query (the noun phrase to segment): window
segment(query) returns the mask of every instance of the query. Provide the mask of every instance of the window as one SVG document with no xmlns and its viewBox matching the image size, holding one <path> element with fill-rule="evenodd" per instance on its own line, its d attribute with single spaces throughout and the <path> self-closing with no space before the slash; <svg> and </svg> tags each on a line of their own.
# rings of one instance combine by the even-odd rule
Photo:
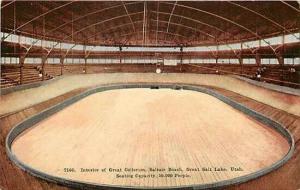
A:
<svg viewBox="0 0 300 190">
<path fill-rule="evenodd" d="M 203 46 L 204 47 L 199 47 L 201 46 L 197 47 L 189 47 L 183 48 L 183 51 L 187 52 L 200 51 L 210 51 L 208 48 Z"/>
<path fill-rule="evenodd" d="M 76 45 L 71 49 L 78 50 L 84 50 L 84 46 L 82 45 Z"/>
<path fill-rule="evenodd" d="M 261 64 L 278 64 L 278 60 L 275 58 L 265 58 L 261 59 Z"/>
<path fill-rule="evenodd" d="M 34 41 L 33 45 L 38 46 L 42 46 L 41 43 L 42 45 L 42 41 L 41 40 L 37 40 L 35 41 Z"/>
<path fill-rule="evenodd" d="M 197 61 L 199 60 L 195 59 L 190 59 L 190 63 L 193 64 L 197 64 Z"/>
<path fill-rule="evenodd" d="M 28 45 L 32 45 L 32 43 L 34 39 L 29 37 L 25 37 L 25 44 Z"/>
<path fill-rule="evenodd" d="M 168 65 L 172 66 L 177 65 L 177 60 L 175 59 L 164 59 L 164 65 Z"/>
<path fill-rule="evenodd" d="M 183 63 L 185 64 L 189 64 L 190 62 L 190 60 L 188 59 L 183 59 Z"/>
<path fill-rule="evenodd" d="M 149 64 L 153 61 L 152 60 L 148 58 L 144 60 L 144 63 Z"/>
<path fill-rule="evenodd" d="M 61 48 L 64 49 L 69 49 L 73 47 L 73 44 L 63 43 L 61 43 Z"/>
<path fill-rule="evenodd" d="M 218 48 L 220 51 L 227 50 L 231 50 L 229 46 L 228 48 L 228 45 L 219 45 Z"/>
<path fill-rule="evenodd" d="M 300 33 L 295 33 L 293 34 L 289 34 L 284 36 L 284 42 L 286 43 L 290 43 L 299 42 L 300 40 Z"/>
<path fill-rule="evenodd" d="M 19 58 L 15 57 L 1 57 L 1 64 L 19 64 Z"/>
<path fill-rule="evenodd" d="M 284 58 L 284 64 L 292 65 L 296 65 L 300 64 L 300 58 Z"/>
<path fill-rule="evenodd" d="M 34 44 L 36 46 L 40 46 L 48 48 L 60 48 L 68 50 L 69 49 L 80 50 L 84 50 L 85 47 L 89 51 L 97 51 L 116 52 L 120 51 L 119 47 L 111 46 L 88 46 L 84 47 L 84 45 L 78 44 L 77 45 L 69 43 L 61 43 L 51 40 L 41 40 L 29 37 L 21 36 L 13 34 L 1 32 L 1 37 L 7 37 L 4 41 L 16 43 L 20 43 L 30 45 Z M 291 43 L 300 42 L 300 32 L 296 33 L 277 36 L 264 39 L 244 42 L 242 44 L 243 49 L 253 48 L 261 46 L 277 45 L 283 43 L 281 42 L 287 43 Z M 206 46 L 188 47 L 184 47 L 182 51 L 188 52 L 192 52 L 217 51 L 218 48 L 221 51 L 241 49 L 241 43 L 235 43 L 231 44 L 224 44 L 217 46 Z M 123 47 L 122 51 L 126 52 L 130 51 L 137 52 L 145 51 L 143 52 L 180 52 L 180 47 Z"/>
<path fill-rule="evenodd" d="M 141 52 L 139 51 L 150 52 L 179 52 L 180 50 L 180 48 L 178 47 L 125 47 L 121 50 L 126 52 L 130 51 L 137 52 L 135 51 Z"/>
<path fill-rule="evenodd" d="M 101 64 L 105 64 L 105 59 L 98 59 L 98 63 Z"/>
<path fill-rule="evenodd" d="M 21 44 L 25 44 L 26 42 L 26 40 L 24 36 L 19 36 L 19 39 Z"/>
<path fill-rule="evenodd" d="M 237 59 L 229 59 L 229 63 L 232 64 L 239 64 L 239 60 Z"/>
<path fill-rule="evenodd" d="M 217 51 L 217 46 L 206 46 L 208 50 L 209 48 L 209 51 Z"/>
<path fill-rule="evenodd" d="M 11 64 L 19 64 L 20 62 L 19 63 L 19 58 L 17 57 L 12 57 L 11 60 Z"/>
<path fill-rule="evenodd" d="M 228 46 L 232 49 L 236 50 L 241 49 L 241 44 L 240 43 L 237 43 L 233 44 L 228 44 Z"/>
<path fill-rule="evenodd" d="M 93 59 L 87 59 L 87 64 L 89 64 L 93 63 Z"/>
<path fill-rule="evenodd" d="M 212 63 L 215 64 L 216 63 L 216 59 L 208 59 L 208 63 Z"/>
<path fill-rule="evenodd" d="M 259 40 L 255 40 L 257 41 L 251 41 L 242 43 L 243 50 L 244 49 L 250 48 L 259 47 Z"/>
<path fill-rule="evenodd" d="M 121 60 L 122 62 L 123 63 L 128 64 L 132 63 L 131 58 L 125 58 Z"/>
<path fill-rule="evenodd" d="M 26 59 L 25 57 L 24 64 L 41 64 L 42 63 L 42 59 L 41 58 L 37 58 L 27 57 Z"/>
<path fill-rule="evenodd" d="M 300 63 L 300 57 L 296 58 L 294 58 L 294 64 L 297 65 L 295 64 L 299 65 Z"/>
<path fill-rule="evenodd" d="M 7 34 L 8 33 L 1 32 L 1 38 L 3 39 Z"/>
<path fill-rule="evenodd" d="M 137 64 L 138 63 L 138 59 L 136 58 L 132 58 L 132 62 L 133 64 Z"/>
<path fill-rule="evenodd" d="M 93 59 L 93 63 L 95 64 L 99 63 L 98 59 Z"/>
<path fill-rule="evenodd" d="M 243 60 L 243 64 L 256 64 L 256 59 L 252 58 L 244 58 Z"/>
<path fill-rule="evenodd" d="M 228 59 L 218 59 L 218 63 L 221 64 L 226 64 L 230 63 L 230 60 Z"/>
<path fill-rule="evenodd" d="M 60 58 L 48 58 L 47 61 L 48 64 L 59 64 L 60 62 Z"/>
<path fill-rule="evenodd" d="M 284 64 L 286 64 L 293 65 L 294 63 L 294 59 L 292 58 L 284 58 Z"/>
<path fill-rule="evenodd" d="M 63 61 L 67 64 L 72 64 L 73 63 L 73 59 L 72 58 L 68 58 Z"/>
<path fill-rule="evenodd" d="M 86 46 L 86 50 L 88 51 L 92 51 L 93 50 L 95 46 Z"/>
<path fill-rule="evenodd" d="M 283 36 L 279 36 L 275 37 L 269 38 L 262 40 L 261 41 L 261 46 L 265 46 L 272 45 L 282 44 L 283 40 Z"/>
<path fill-rule="evenodd" d="M 96 47 L 92 50 L 95 51 L 119 51 L 119 47 L 113 47 L 99 46 L 94 46 Z"/>
<path fill-rule="evenodd" d="M 111 63 L 119 63 L 120 61 L 121 60 L 114 58 L 116 59 L 111 59 Z"/>
<path fill-rule="evenodd" d="M 42 46 L 48 48 L 50 47 L 50 45 L 49 41 L 43 40 L 42 42 Z"/>
</svg>

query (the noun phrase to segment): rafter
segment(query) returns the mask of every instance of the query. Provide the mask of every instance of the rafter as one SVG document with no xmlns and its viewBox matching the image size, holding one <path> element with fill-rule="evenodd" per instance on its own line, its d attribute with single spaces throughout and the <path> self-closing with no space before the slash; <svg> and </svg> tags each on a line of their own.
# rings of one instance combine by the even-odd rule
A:
<svg viewBox="0 0 300 190">
<path fill-rule="evenodd" d="M 232 20 L 227 18 L 211 12 L 206 11 L 202 9 L 193 7 L 186 5 L 181 4 L 177 4 L 177 6 L 182 7 L 187 9 L 192 10 L 199 12 L 200 12 L 213 16 L 222 20 L 230 23 L 250 33 L 255 36 L 259 39 L 267 43 L 270 48 L 271 48 L 274 53 L 275 54 L 276 54 L 275 50 L 268 42 L 255 32 L 248 28 Z M 171 5 L 171 3 L 167 2 L 160 2 L 166 4 Z"/>
<path fill-rule="evenodd" d="M 15 3 L 16 0 L 12 0 L 12 1 L 6 3 L 5 5 L 1 6 L 1 9 L 3 9 L 8 6 L 14 3 Z M 4 2 L 0 3 L 3 4 L 3 3 Z"/>
<path fill-rule="evenodd" d="M 299 13 L 300 13 L 300 9 L 298 9 L 294 7 L 288 3 L 284 1 L 280 0 L 280 2 L 281 2 L 289 7 L 294 10 L 298 12 Z M 299 3 L 298 2 L 298 4 L 299 4 Z"/>
<path fill-rule="evenodd" d="M 128 12 L 128 11 L 124 2 L 122 0 L 122 4 L 126 12 L 126 14 L 127 14 L 130 21 L 132 25 L 133 31 L 137 30 L 136 29 L 131 17 Z"/>
<path fill-rule="evenodd" d="M 229 3 L 236 6 L 246 10 L 254 14 L 259 16 L 264 19 L 270 22 L 278 27 L 284 31 L 289 34 L 294 34 L 289 30 L 287 29 L 283 26 L 275 21 L 262 14 L 247 7 L 241 5 L 237 3 L 228 1 L 228 3 Z"/>
<path fill-rule="evenodd" d="M 214 39 L 216 39 L 216 37 L 210 34 L 198 29 L 182 24 L 175 23 L 171 22 L 168 23 L 171 25 L 173 25 L 186 28 L 187 29 L 198 32 L 204 34 L 204 35 Z M 130 25 L 132 23 L 127 23 L 125 24 L 124 24 L 116 26 L 109 28 L 107 28 L 104 30 L 89 36 L 88 37 L 87 39 L 90 39 L 94 37 L 94 36 L 99 34 L 100 33 L 108 32 L 108 31 L 119 28 Z M 161 23 L 167 23 L 169 22 L 160 20 L 150 19 L 150 21 Z M 134 22 L 135 24 L 138 23 L 142 23 L 143 21 L 144 20 L 139 20 Z M 157 30 L 151 30 L 154 31 L 159 31 Z"/>
<path fill-rule="evenodd" d="M 96 26 L 110 21 L 121 18 L 126 17 L 129 15 L 132 16 L 130 15 L 142 14 L 143 12 L 142 10 L 141 12 L 137 12 L 131 13 L 127 15 L 128 14 L 121 15 L 114 17 L 112 17 L 108 19 L 102 20 L 98 22 L 94 23 L 82 28 L 79 30 L 73 32 L 73 35 L 85 30 L 93 26 Z M 71 37 L 71 35 L 69 35 L 64 38 L 62 39 L 64 40 L 69 39 L 67 38 Z"/>
<path fill-rule="evenodd" d="M 46 12 L 37 16 L 30 20 L 26 22 L 20 26 L 16 28 L 9 34 L 2 39 L 2 41 L 4 40 L 12 34 L 16 32 L 15 31 L 20 29 L 32 22 L 46 15 L 59 9 L 71 4 L 76 1 L 78 0 L 74 0 L 69 2 L 68 2 L 64 4 L 49 10 L 49 11 Z"/>
<path fill-rule="evenodd" d="M 169 32 L 169 24 L 172 18 L 172 16 L 176 7 L 177 1 L 175 1 L 174 5 L 170 14 L 167 27 L 167 32 Z"/>
<path fill-rule="evenodd" d="M 159 19 L 159 7 L 160 3 L 161 2 L 157 1 L 157 6 L 156 17 L 157 21 L 156 26 L 156 31 L 158 31 Z M 156 32 L 156 47 L 158 44 L 158 32 Z"/>
</svg>

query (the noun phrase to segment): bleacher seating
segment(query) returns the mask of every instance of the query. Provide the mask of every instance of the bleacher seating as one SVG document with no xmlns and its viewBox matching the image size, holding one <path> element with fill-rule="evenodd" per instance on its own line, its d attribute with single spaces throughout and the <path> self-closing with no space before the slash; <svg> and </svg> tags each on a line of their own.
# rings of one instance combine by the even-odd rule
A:
<svg viewBox="0 0 300 190">
<path fill-rule="evenodd" d="M 20 69 L 19 65 L 1 65 L 1 88 L 5 88 L 17 85 L 20 83 Z"/>
<path fill-rule="evenodd" d="M 280 85 L 284 85 L 293 87 L 296 85 L 282 82 L 283 81 L 288 81 L 294 83 L 299 83 L 296 73 L 291 73 L 290 66 L 271 65 L 263 66 L 252 65 L 226 64 L 185 64 L 181 65 L 173 66 L 161 65 L 163 72 L 177 73 L 176 72 L 196 73 L 207 74 L 232 74 L 241 75 L 256 80 L 259 80 L 269 82 Z M 6 88 L 12 86 L 31 83 L 43 80 L 40 74 L 42 73 L 42 66 L 35 64 L 24 64 L 23 70 L 23 81 L 20 80 L 21 72 L 21 67 L 17 64 L 3 64 L 1 67 L 1 88 Z M 156 64 L 87 64 L 87 73 L 102 73 L 125 72 L 155 72 Z M 44 71 L 45 74 L 44 81 L 61 75 L 61 71 L 64 75 L 79 74 L 85 74 L 85 64 L 64 64 L 62 68 L 60 64 L 45 64 Z M 258 79 L 257 76 L 259 72 L 260 78 Z"/>
<path fill-rule="evenodd" d="M 5 88 L 22 84 L 27 84 L 42 81 L 42 77 L 40 75 L 41 72 L 39 68 L 35 65 L 25 64 L 22 69 L 22 81 L 21 78 L 21 70 L 20 66 L 16 64 L 14 65 L 7 65 L 3 64 L 2 66 L 1 64 L 1 88 Z M 50 76 L 45 75 L 45 80 L 49 79 L 52 77 Z"/>
<path fill-rule="evenodd" d="M 80 74 L 84 73 L 84 65 L 82 64 L 75 65 L 67 64 L 66 65 L 65 64 L 63 68 L 64 70 L 64 74 Z"/>
<path fill-rule="evenodd" d="M 61 65 L 57 64 L 46 64 L 45 67 L 45 73 L 51 77 L 60 76 L 61 74 Z"/>
</svg>

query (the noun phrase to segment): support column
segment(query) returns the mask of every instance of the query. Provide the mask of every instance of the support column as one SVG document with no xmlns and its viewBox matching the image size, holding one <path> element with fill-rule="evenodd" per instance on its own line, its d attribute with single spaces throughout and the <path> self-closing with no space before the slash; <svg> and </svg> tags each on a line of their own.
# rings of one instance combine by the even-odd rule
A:
<svg viewBox="0 0 300 190">
<path fill-rule="evenodd" d="M 244 67 L 243 60 L 243 43 L 241 43 L 240 46 L 239 59 L 239 63 L 241 66 L 241 74 L 243 74 L 243 65 Z"/>
<path fill-rule="evenodd" d="M 61 71 L 60 75 L 63 75 L 63 71 L 64 61 L 64 57 L 60 57 L 60 64 L 61 68 L 60 66 Z"/>
<path fill-rule="evenodd" d="M 283 66 L 284 64 L 284 59 L 281 53 L 277 53 L 276 56 L 277 59 L 280 66 Z"/>
<path fill-rule="evenodd" d="M 47 58 L 44 54 L 42 57 L 42 81 L 46 80 L 45 79 L 45 66 Z"/>
<path fill-rule="evenodd" d="M 23 77 L 24 79 L 23 75 L 23 71 L 25 59 L 25 56 L 24 55 L 20 55 L 19 59 L 19 63 L 20 67 L 19 65 L 20 71 L 20 75 L 19 84 L 23 84 Z"/>
<path fill-rule="evenodd" d="M 280 68 L 282 68 L 284 65 L 284 60 L 283 56 L 281 52 L 277 52 L 279 53 L 276 53 L 276 57 L 280 66 Z M 284 69 L 281 69 L 281 73 L 280 72 L 279 80 L 282 80 L 282 82 L 285 78 L 284 73 Z"/>
<path fill-rule="evenodd" d="M 85 61 L 84 70 L 85 74 L 87 74 L 87 57 L 85 57 L 84 60 Z"/>
<path fill-rule="evenodd" d="M 182 71 L 183 57 L 183 48 L 181 45 L 180 50 L 180 73 Z"/>
<path fill-rule="evenodd" d="M 242 51 L 240 51 L 238 55 L 238 59 L 240 66 L 241 70 L 240 71 L 241 74 L 243 74 L 243 64 Z"/>
<path fill-rule="evenodd" d="M 259 66 L 261 66 L 261 56 L 260 55 L 256 50 L 255 55 L 256 65 Z"/>
<path fill-rule="evenodd" d="M 120 45 L 119 50 L 120 50 L 119 55 L 119 62 L 121 65 L 122 61 L 122 47 Z"/>
<path fill-rule="evenodd" d="M 238 60 L 240 65 L 243 66 L 243 59 L 241 55 L 239 55 Z"/>
</svg>

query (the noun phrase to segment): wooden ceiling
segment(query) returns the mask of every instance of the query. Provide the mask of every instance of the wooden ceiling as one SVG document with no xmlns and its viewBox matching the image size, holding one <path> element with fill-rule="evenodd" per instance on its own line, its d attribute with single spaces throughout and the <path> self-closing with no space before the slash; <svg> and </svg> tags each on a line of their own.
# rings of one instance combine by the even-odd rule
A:
<svg viewBox="0 0 300 190">
<path fill-rule="evenodd" d="M 178 46 L 212 45 L 216 44 L 231 43 L 264 38 L 281 34 L 286 34 L 299 31 L 300 27 L 300 11 L 298 1 L 261 1 L 257 2 L 251 1 L 235 1 L 231 2 L 227 1 L 145 1 L 33 1 L 6 1 L 1 3 L 1 31 L 4 32 L 20 34 L 37 38 L 91 45 L 113 45 Z"/>
</svg>

